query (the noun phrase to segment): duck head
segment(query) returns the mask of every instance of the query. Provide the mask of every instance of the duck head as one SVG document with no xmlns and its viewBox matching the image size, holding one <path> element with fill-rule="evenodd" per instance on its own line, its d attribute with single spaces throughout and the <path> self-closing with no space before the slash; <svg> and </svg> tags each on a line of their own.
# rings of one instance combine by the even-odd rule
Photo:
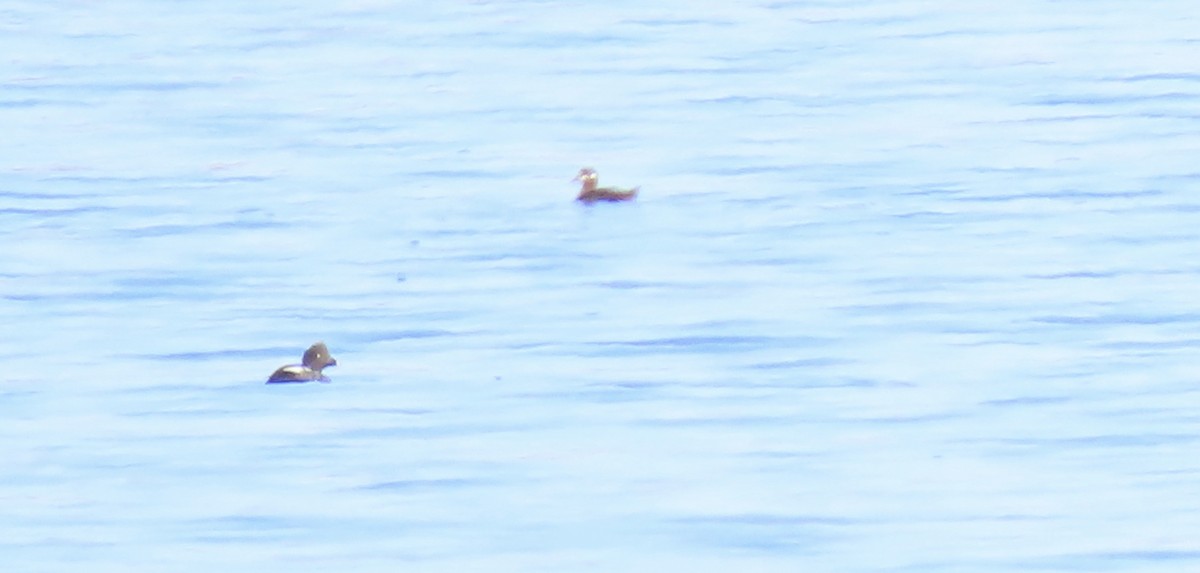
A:
<svg viewBox="0 0 1200 573">
<path fill-rule="evenodd" d="M 585 192 L 590 191 L 595 189 L 598 183 L 598 175 L 594 169 L 587 167 L 581 169 L 574 179 L 571 181 L 577 181 L 581 182 L 583 187 L 581 191 Z"/>
<path fill-rule="evenodd" d="M 337 361 L 330 354 L 325 344 L 319 341 L 315 343 L 306 350 L 303 356 L 302 363 L 305 366 L 319 373 L 324 367 L 337 365 Z"/>
</svg>

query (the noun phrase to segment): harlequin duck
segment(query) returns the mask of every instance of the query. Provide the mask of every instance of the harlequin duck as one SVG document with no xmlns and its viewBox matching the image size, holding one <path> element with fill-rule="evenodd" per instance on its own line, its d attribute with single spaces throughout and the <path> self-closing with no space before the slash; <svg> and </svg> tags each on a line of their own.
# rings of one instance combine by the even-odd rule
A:
<svg viewBox="0 0 1200 573">
<path fill-rule="evenodd" d="M 281 366 L 269 378 L 267 383 L 292 383 L 313 381 L 328 382 L 331 381 L 321 373 L 324 367 L 337 366 L 337 361 L 331 356 L 324 342 L 316 342 L 303 353 L 302 364 Z"/>
<path fill-rule="evenodd" d="M 594 169 L 584 167 L 572 181 L 580 181 L 582 185 L 580 192 L 575 200 L 588 204 L 598 201 L 616 202 L 633 200 L 638 194 L 640 187 L 635 187 L 631 189 L 623 189 L 608 187 L 598 189 L 598 175 Z"/>
</svg>

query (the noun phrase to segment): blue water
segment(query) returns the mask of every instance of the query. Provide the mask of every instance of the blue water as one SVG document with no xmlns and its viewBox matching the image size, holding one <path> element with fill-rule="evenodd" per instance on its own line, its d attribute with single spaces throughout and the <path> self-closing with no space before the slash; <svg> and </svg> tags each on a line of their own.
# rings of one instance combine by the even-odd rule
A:
<svg viewBox="0 0 1200 573">
<path fill-rule="evenodd" d="M 6 571 L 822 571 L 871 572 L 1183 571 L 1200 568 L 1200 390 L 1194 368 L 1200 349 L 1200 194 L 1200 14 L 1188 0 L 971 2 L 513 2 L 161 3 L 133 0 L 113 3 L 11 2 L 0 10 L 0 319 L 6 328 L 0 343 L 0 558 Z M 323 339 L 339 362 L 328 384 L 264 386 L 266 375 Z M 579 206 L 570 178 L 584 165 L 598 168 L 602 184 L 643 187 L 637 204 Z"/>
</svg>

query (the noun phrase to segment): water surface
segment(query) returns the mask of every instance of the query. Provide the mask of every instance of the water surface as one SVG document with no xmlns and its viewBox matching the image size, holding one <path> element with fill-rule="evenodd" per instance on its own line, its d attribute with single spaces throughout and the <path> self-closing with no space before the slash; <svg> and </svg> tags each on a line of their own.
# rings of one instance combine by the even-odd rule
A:
<svg viewBox="0 0 1200 573">
<path fill-rule="evenodd" d="M 7 55 L 0 67 L 0 318 L 4 323 L 0 488 L 3 561 L 22 571 L 236 570 L 477 571 L 1184 571 L 1200 563 L 1195 363 L 1200 337 L 1195 248 L 1200 238 L 1200 87 L 1198 18 L 1187 2 L 911 2 L 876 2 L 448 2 L 427 6 L 365 1 L 332 5 L 18 2 L 0 10 Z M 264 386 L 264 377 L 321 339 L 338 359 L 330 384 Z M 576 206 L 569 178 L 584 164 L 599 169 L 603 183 L 643 187 L 637 204 Z"/>
</svg>

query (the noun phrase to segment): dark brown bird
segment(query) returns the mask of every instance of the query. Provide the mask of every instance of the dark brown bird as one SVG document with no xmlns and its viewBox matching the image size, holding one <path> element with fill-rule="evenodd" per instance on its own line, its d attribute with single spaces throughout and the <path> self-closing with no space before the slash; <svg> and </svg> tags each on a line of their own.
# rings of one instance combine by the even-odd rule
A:
<svg viewBox="0 0 1200 573">
<path fill-rule="evenodd" d="M 321 373 L 324 367 L 337 366 L 337 361 L 330 354 L 325 344 L 319 341 L 310 346 L 304 353 L 302 359 L 302 364 L 297 364 L 283 366 L 276 370 L 269 378 L 267 383 L 292 383 L 314 381 L 327 382 L 331 381 Z"/>
<path fill-rule="evenodd" d="M 610 187 L 598 188 L 598 175 L 593 168 L 582 168 L 572 181 L 580 181 L 582 186 L 576 200 L 588 204 L 599 201 L 616 202 L 633 200 L 637 197 L 640 187 L 635 187 L 631 189 L 622 189 Z"/>
</svg>

